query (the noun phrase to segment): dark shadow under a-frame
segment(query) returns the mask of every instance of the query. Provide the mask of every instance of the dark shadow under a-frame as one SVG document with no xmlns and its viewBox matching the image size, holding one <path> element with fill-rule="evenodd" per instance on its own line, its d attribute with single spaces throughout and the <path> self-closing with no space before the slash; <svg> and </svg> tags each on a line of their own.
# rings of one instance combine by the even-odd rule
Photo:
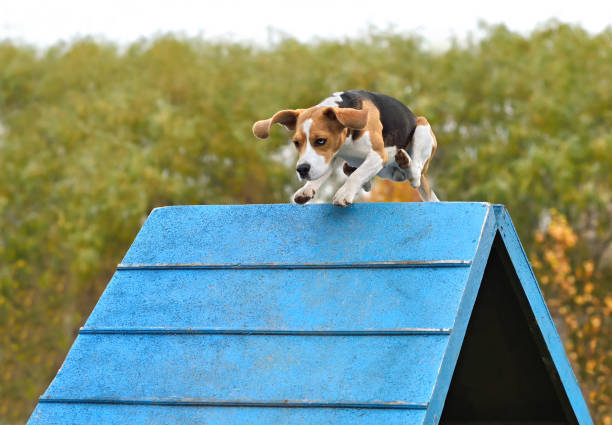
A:
<svg viewBox="0 0 612 425">
<path fill-rule="evenodd" d="M 440 423 L 447 424 L 487 423 L 492 424 L 573 424 L 577 423 L 545 344 L 502 239 L 498 234 L 495 239 L 487 264 L 448 393 Z"/>
</svg>

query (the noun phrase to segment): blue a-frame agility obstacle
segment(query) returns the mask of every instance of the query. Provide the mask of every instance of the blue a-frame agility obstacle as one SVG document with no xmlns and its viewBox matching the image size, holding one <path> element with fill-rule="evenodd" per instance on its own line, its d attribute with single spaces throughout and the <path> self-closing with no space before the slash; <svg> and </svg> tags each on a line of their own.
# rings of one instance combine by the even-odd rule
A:
<svg viewBox="0 0 612 425">
<path fill-rule="evenodd" d="M 358 204 L 344 209 L 326 205 L 185 206 L 156 209 L 150 215 L 73 345 L 63 365 L 32 414 L 29 424 L 334 424 L 543 423 L 593 423 L 515 229 L 504 207 L 481 203 L 412 203 L 408 204 Z"/>
</svg>

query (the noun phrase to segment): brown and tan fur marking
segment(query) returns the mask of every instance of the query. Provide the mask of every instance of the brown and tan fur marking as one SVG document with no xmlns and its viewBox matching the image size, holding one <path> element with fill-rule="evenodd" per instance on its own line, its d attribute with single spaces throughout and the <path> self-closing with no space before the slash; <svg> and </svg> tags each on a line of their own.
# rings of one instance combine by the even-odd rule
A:
<svg viewBox="0 0 612 425">
<path fill-rule="evenodd" d="M 295 110 L 283 110 L 276 113 L 269 119 L 257 121 L 253 126 L 252 130 L 255 136 L 261 139 L 266 139 L 269 135 L 271 126 L 277 123 L 283 126 L 289 130 L 295 130 L 297 118 L 303 110 L 301 109 L 297 109 Z"/>
<path fill-rule="evenodd" d="M 382 133 L 383 127 L 380 120 L 380 112 L 371 101 L 365 100 L 363 102 L 363 109 L 369 111 L 368 116 L 368 122 L 365 130 L 369 133 L 373 150 L 381 156 L 383 162 L 383 165 L 387 163 L 388 155 L 386 151 Z"/>
<path fill-rule="evenodd" d="M 372 149 L 379 154 L 384 164 L 388 159 L 382 135 L 382 126 L 380 122 L 380 114 L 377 108 L 370 101 L 363 101 L 363 109 L 324 107 L 315 106 L 307 109 L 278 111 L 271 119 L 257 121 L 253 126 L 253 132 L 256 137 L 264 139 L 269 136 L 270 128 L 273 124 L 278 123 L 290 130 L 296 130 L 292 139 L 301 156 L 305 150 L 306 135 L 303 130 L 303 123 L 309 119 L 313 120 L 310 129 L 310 136 L 311 142 L 320 138 L 328 140 L 324 146 L 312 146 L 319 154 L 325 157 L 326 163 L 330 163 L 331 159 L 341 148 L 349 135 L 351 136 L 353 141 L 357 140 L 368 131 L 371 139 Z"/>
<path fill-rule="evenodd" d="M 395 159 L 396 162 L 400 168 L 405 169 L 409 168 L 411 161 L 410 157 L 404 149 L 400 149 L 396 152 Z"/>
<path fill-rule="evenodd" d="M 299 153 L 301 158 L 306 149 L 306 142 L 309 138 L 312 147 L 317 153 L 325 158 L 325 162 L 329 164 L 334 156 L 343 145 L 347 137 L 348 132 L 352 130 L 362 130 L 368 122 L 368 111 L 345 108 L 319 107 L 313 107 L 305 110 L 300 113 L 295 126 L 296 131 L 292 139 Z M 308 119 L 312 119 L 312 124 L 309 129 L 309 133 L 308 137 L 305 133 L 303 125 Z M 325 139 L 326 143 L 322 146 L 312 145 L 317 139 Z"/>
</svg>

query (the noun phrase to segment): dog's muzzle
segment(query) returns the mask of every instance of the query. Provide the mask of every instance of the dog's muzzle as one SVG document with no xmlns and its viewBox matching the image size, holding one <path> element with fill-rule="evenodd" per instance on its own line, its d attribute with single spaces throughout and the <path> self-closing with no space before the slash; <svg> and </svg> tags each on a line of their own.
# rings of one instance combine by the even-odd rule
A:
<svg viewBox="0 0 612 425">
<path fill-rule="evenodd" d="M 310 164 L 304 163 L 303 164 L 299 164 L 296 169 L 296 170 L 302 180 L 307 178 L 311 167 Z"/>
</svg>

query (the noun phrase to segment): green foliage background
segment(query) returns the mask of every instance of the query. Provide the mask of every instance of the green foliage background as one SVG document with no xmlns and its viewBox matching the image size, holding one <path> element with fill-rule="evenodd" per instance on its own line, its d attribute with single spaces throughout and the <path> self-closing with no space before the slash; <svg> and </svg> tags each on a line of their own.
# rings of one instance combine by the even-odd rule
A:
<svg viewBox="0 0 612 425">
<path fill-rule="evenodd" d="M 439 142 L 437 157 L 430 168 L 438 196 L 444 200 L 488 201 L 507 204 L 528 252 L 535 250 L 535 235 L 552 206 L 566 218 L 580 240 L 571 254 L 577 262 L 594 259 L 595 296 L 605 301 L 604 336 L 597 347 L 605 360 L 594 372 L 587 371 L 580 356 L 572 360 L 598 423 L 611 424 L 610 389 L 600 378 L 610 379 L 610 344 L 612 204 L 612 30 L 592 36 L 578 27 L 552 23 L 524 37 L 499 26 L 488 27 L 482 41 L 455 43 L 444 51 L 431 50 L 417 37 L 374 31 L 359 39 L 302 43 L 287 38 L 266 49 L 238 43 L 166 37 L 142 41 L 123 48 L 90 40 L 58 45 L 42 52 L 6 41 L 0 44 L 0 423 L 22 423 L 56 372 L 77 333 L 148 213 L 157 205 L 285 202 L 298 185 L 291 168 L 281 159 L 286 136 L 279 128 L 268 142 L 255 141 L 250 129 L 253 121 L 268 117 L 279 109 L 310 106 L 338 89 L 362 88 L 394 95 L 433 123 Z M 560 328 L 565 339 L 573 336 L 561 323 Z"/>
</svg>

